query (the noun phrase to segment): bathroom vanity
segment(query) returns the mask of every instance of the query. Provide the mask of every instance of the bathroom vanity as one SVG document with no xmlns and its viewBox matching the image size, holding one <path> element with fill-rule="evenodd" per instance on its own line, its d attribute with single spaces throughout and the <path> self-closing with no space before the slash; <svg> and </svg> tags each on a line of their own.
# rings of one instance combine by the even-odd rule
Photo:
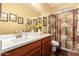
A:
<svg viewBox="0 0 79 59">
<path fill-rule="evenodd" d="M 6 42 L 4 42 L 5 40 L 2 42 L 2 45 L 1 56 L 49 56 L 51 52 L 51 34 L 40 34 L 42 35 L 39 34 L 37 35 L 32 35 L 34 36 L 31 35 L 27 37 L 26 35 L 25 37 L 18 39 L 13 39 L 8 41 L 6 41 L 10 43 L 9 44 L 8 46 Z M 18 40 L 18 41 L 17 42 L 17 40 Z M 23 40 L 23 41 L 22 42 L 22 40 Z M 10 41 L 11 42 L 9 42 L 9 41 Z M 11 45 L 11 43 L 12 43 L 12 44 Z"/>
</svg>

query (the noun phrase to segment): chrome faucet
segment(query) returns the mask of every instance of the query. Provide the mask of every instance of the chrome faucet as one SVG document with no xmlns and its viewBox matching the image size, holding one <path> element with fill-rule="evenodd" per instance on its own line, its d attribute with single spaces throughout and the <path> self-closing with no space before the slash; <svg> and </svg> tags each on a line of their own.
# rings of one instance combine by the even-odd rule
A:
<svg viewBox="0 0 79 59">
<path fill-rule="evenodd" d="M 19 32 L 20 31 L 15 31 L 16 38 L 18 38 L 22 37 L 22 32 L 21 31 Z"/>
</svg>

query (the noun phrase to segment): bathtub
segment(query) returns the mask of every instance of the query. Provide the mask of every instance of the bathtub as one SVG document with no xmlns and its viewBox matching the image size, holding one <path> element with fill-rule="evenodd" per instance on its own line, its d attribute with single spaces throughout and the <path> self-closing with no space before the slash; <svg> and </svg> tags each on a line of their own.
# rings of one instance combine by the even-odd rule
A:
<svg viewBox="0 0 79 59">
<path fill-rule="evenodd" d="M 78 51 L 65 48 L 62 47 L 61 50 L 62 48 L 61 55 L 64 56 L 79 56 L 79 52 Z"/>
</svg>

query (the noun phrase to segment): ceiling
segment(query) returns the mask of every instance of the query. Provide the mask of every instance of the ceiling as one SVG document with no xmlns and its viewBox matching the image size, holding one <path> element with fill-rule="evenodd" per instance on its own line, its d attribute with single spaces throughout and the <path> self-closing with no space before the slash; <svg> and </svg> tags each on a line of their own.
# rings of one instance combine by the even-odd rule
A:
<svg viewBox="0 0 79 59">
<path fill-rule="evenodd" d="M 37 12 L 41 12 L 39 8 L 35 7 L 38 6 L 38 4 L 33 5 L 32 3 L 26 3 L 23 5 L 26 5 L 30 7 L 33 11 Z M 35 5 L 36 5 L 37 6 L 35 6 Z"/>
<path fill-rule="evenodd" d="M 53 8 L 54 7 L 58 6 L 59 5 L 61 4 L 59 3 L 27 3 L 23 5 L 28 5 L 31 9 L 32 7 L 32 11 L 33 10 L 36 12 L 46 12 Z"/>
<path fill-rule="evenodd" d="M 73 3 L 28 3 L 24 5 L 28 5 L 31 9 L 32 7 L 32 10 L 35 10 L 33 11 L 41 13 L 44 12 L 44 13 L 49 12 L 47 13 L 54 11 L 54 12 L 60 10 L 64 9 L 71 8 L 74 6 L 76 7 L 77 4 Z"/>
<path fill-rule="evenodd" d="M 62 4 L 60 3 L 48 3 L 49 6 L 54 7 Z"/>
</svg>

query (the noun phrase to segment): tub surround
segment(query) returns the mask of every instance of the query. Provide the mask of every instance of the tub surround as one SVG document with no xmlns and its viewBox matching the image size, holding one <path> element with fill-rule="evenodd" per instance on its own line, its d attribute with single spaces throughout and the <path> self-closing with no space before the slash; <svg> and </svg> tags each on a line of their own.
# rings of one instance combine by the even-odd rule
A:
<svg viewBox="0 0 79 59">
<path fill-rule="evenodd" d="M 24 33 L 26 32 L 22 33 L 22 37 L 18 38 L 14 38 L 16 37 L 9 39 L 11 38 L 5 39 L 7 40 L 2 40 L 2 48 L 0 52 L 1 53 L 3 53 L 11 50 L 22 46 L 25 45 L 27 45 L 33 42 L 41 40 L 52 35 L 53 34 L 45 34 L 33 33 Z M 51 42 L 51 41 L 50 40 L 50 42 Z"/>
<path fill-rule="evenodd" d="M 64 56 L 79 56 L 79 52 L 69 49 L 65 48 L 62 47 L 61 50 L 62 48 L 61 55 Z"/>
</svg>

